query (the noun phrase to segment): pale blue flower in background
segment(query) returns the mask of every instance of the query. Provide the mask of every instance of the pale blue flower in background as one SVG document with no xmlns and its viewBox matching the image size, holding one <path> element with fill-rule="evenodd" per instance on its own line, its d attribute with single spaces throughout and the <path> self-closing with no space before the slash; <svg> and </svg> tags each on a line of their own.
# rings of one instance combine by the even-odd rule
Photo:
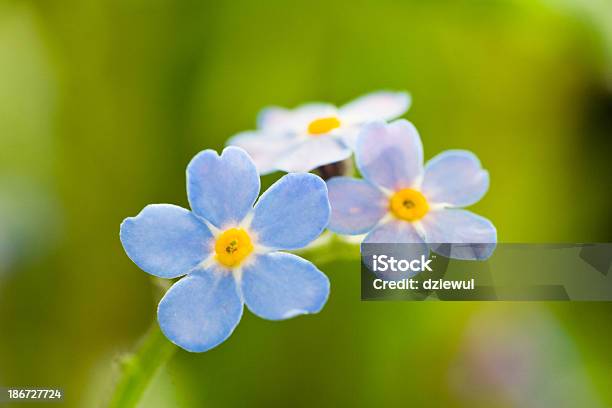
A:
<svg viewBox="0 0 612 408">
<path fill-rule="evenodd" d="M 579 347 L 568 333 L 567 329 L 549 309 L 536 302 L 525 308 L 517 309 L 515 305 L 506 303 L 499 305 L 496 309 L 482 308 L 471 315 L 464 325 L 463 334 L 457 339 L 455 358 L 450 360 L 447 377 L 449 391 L 462 406 L 483 407 L 492 405 L 492 401 L 499 402 L 494 406 L 513 407 L 560 407 L 577 406 L 593 408 L 610 407 L 604 404 L 584 364 Z M 551 373 L 555 373 L 555 381 L 550 381 Z M 567 401 L 581 401 L 575 404 Z"/>
<path fill-rule="evenodd" d="M 460 259 L 487 259 L 494 249 L 497 239 L 496 229 L 489 220 L 461 208 L 475 203 L 483 197 L 489 186 L 489 175 L 473 153 L 461 150 L 447 150 L 423 165 L 423 147 L 416 128 L 407 120 L 398 120 L 389 124 L 373 123 L 366 125 L 359 136 L 356 151 L 356 164 L 364 179 L 337 177 L 329 180 L 328 185 L 332 214 L 329 229 L 337 233 L 351 235 L 367 234 L 363 243 L 414 243 L 417 250 L 415 254 L 429 256 L 430 249 L 445 256 Z"/>
<path fill-rule="evenodd" d="M 229 140 L 228 144 L 242 147 L 251 155 L 262 175 L 278 170 L 289 172 L 307 172 L 324 165 L 341 161 L 351 156 L 360 129 L 365 123 L 382 120 L 386 121 L 399 117 L 407 111 L 411 102 L 410 96 L 404 92 L 377 91 L 361 97 L 339 108 L 333 105 L 324 103 L 308 103 L 291 110 L 279 107 L 270 107 L 263 110 L 258 117 L 258 130 L 239 133 Z"/>
<path fill-rule="evenodd" d="M 158 321 L 163 332 L 172 342 L 189 351 L 200 352 L 213 348 L 228 338 L 241 319 L 244 303 L 255 314 L 265 319 L 280 320 L 303 314 L 320 312 L 329 295 L 329 279 L 311 263 L 295 255 L 278 251 L 302 248 L 319 236 L 328 223 L 330 212 L 327 189 L 322 179 L 312 174 L 290 174 L 283 177 L 256 201 L 260 190 L 260 180 L 255 165 L 245 151 L 236 147 L 227 147 L 220 156 L 214 151 L 208 149 L 195 156 L 187 167 L 187 193 L 192 212 L 171 204 L 159 204 L 146 206 L 136 217 L 128 218 L 121 225 L 120 238 L 127 255 L 144 271 L 161 278 L 175 278 L 185 275 L 168 290 L 158 306 Z"/>
</svg>

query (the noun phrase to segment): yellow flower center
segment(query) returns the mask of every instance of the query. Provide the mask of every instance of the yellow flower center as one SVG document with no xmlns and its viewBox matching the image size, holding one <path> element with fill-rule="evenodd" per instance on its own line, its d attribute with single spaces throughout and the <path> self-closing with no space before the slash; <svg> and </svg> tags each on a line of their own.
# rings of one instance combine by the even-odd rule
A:
<svg viewBox="0 0 612 408">
<path fill-rule="evenodd" d="M 251 239 L 245 230 L 238 228 L 232 228 L 222 233 L 217 239 L 215 245 L 216 258 L 218 262 L 227 267 L 234 267 L 239 266 L 240 263 L 251 254 L 254 248 Z"/>
<path fill-rule="evenodd" d="M 397 218 L 408 221 L 415 221 L 423 217 L 429 210 L 429 206 L 425 197 L 418 191 L 407 188 L 408 189 L 403 189 L 395 193 L 390 200 L 390 210 Z"/>
<path fill-rule="evenodd" d="M 340 122 L 338 118 L 334 117 L 326 117 L 324 118 L 320 118 L 312 121 L 308 126 L 308 131 L 311 136 L 318 136 L 327 133 L 336 128 L 340 127 Z"/>
</svg>

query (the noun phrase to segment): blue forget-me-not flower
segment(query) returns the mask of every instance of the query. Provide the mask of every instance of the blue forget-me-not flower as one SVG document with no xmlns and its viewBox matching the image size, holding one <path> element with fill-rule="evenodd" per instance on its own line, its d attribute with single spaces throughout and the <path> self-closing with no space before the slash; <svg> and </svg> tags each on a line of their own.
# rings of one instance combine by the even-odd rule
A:
<svg viewBox="0 0 612 408">
<path fill-rule="evenodd" d="M 279 107 L 268 107 L 259 114 L 257 122 L 258 130 L 239 133 L 229 140 L 228 144 L 242 147 L 251 155 L 262 175 L 278 170 L 289 172 L 307 172 L 324 165 L 344 160 L 351 156 L 357 136 L 362 126 L 369 122 L 379 120 L 385 121 L 397 118 L 406 112 L 411 102 L 410 96 L 404 92 L 377 91 L 363 96 L 339 108 L 333 105 L 324 103 L 308 103 L 291 110 Z"/>
<path fill-rule="evenodd" d="M 237 147 L 228 147 L 219 156 L 214 150 L 205 150 L 194 157 L 187 168 L 187 193 L 192 211 L 170 204 L 156 204 L 147 206 L 136 216 L 125 220 L 121 225 L 120 238 L 127 255 L 144 271 L 161 278 L 180 278 L 167 292 L 159 304 L 157 316 L 160 327 L 169 340 L 189 351 L 200 352 L 213 348 L 229 337 L 241 319 L 244 304 L 255 314 L 265 319 L 278 320 L 320 311 L 329 297 L 329 279 L 311 263 L 295 255 L 278 251 L 302 248 L 319 236 L 329 222 L 330 210 L 326 185 L 318 176 L 306 173 L 285 175 L 261 196 L 255 205 L 260 189 L 260 180 L 254 163 L 245 151 Z"/>
<path fill-rule="evenodd" d="M 365 126 L 358 138 L 356 149 L 356 164 L 364 179 L 337 177 L 329 180 L 328 185 L 332 214 L 329 229 L 340 234 L 353 235 L 367 234 L 363 243 L 415 243 L 415 256 L 422 255 L 429 256 L 430 250 L 453 258 L 479 260 L 488 258 L 494 249 L 497 239 L 495 226 L 488 220 L 462 208 L 474 204 L 484 196 L 489 186 L 489 175 L 473 153 L 462 150 L 448 150 L 438 155 L 423 165 L 423 149 L 421 140 L 415 127 L 407 120 L 398 120 L 391 123 L 371 123 Z"/>
</svg>

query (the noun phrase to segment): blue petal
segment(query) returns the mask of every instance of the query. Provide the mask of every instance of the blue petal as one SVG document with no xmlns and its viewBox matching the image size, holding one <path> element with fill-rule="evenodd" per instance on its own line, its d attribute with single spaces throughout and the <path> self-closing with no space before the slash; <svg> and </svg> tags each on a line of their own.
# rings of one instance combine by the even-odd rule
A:
<svg viewBox="0 0 612 408">
<path fill-rule="evenodd" d="M 162 278 L 174 278 L 185 274 L 210 255 L 212 242 L 212 235 L 204 223 L 189 211 L 177 206 L 166 204 L 148 205 L 135 217 L 125 219 L 120 228 L 120 239 L 127 254 L 133 262 L 146 272 Z"/>
<path fill-rule="evenodd" d="M 382 120 L 390 120 L 398 117 L 404 114 L 408 109 L 411 103 L 410 95 L 404 92 L 378 91 L 360 97 L 345 105 L 340 108 L 340 115 L 342 119 L 354 123 L 364 123 L 369 121 Z"/>
<path fill-rule="evenodd" d="M 415 127 L 408 121 L 401 119 L 388 124 L 375 122 L 365 126 L 358 138 L 356 152 L 356 163 L 363 177 L 372 184 L 380 186 L 392 191 L 397 191 L 404 188 L 412 187 L 422 173 L 423 151 L 421 140 Z"/>
<path fill-rule="evenodd" d="M 365 233 L 371 230 L 383 217 L 387 211 L 388 205 L 388 201 L 386 197 L 382 192 L 365 181 L 346 177 L 337 177 L 330 179 L 327 183 L 331 208 L 331 216 L 328 228 L 332 231 L 342 234 L 357 235 Z"/>
<path fill-rule="evenodd" d="M 250 226 L 257 236 L 257 243 L 266 247 L 277 249 L 298 249 L 305 246 L 320 235 L 329 221 L 330 211 L 327 188 L 324 181 L 320 177 L 307 173 L 293 173 L 284 176 L 262 195 L 255 207 L 253 219 Z"/>
<path fill-rule="evenodd" d="M 244 268 L 241 285 L 245 302 L 250 310 L 255 314 L 263 318 L 271 320 L 279 320 L 286 319 L 302 314 L 317 313 L 322 309 L 328 298 L 330 285 L 328 278 L 311 263 L 295 255 L 279 252 L 258 256 L 253 263 Z"/>
<path fill-rule="evenodd" d="M 316 119 L 338 115 L 338 111 L 336 107 L 330 104 L 315 102 L 301 105 L 293 109 L 288 109 L 273 106 L 263 109 L 257 117 L 258 128 L 267 131 L 272 131 L 276 133 L 290 132 L 291 133 L 305 133 L 310 122 Z"/>
<path fill-rule="evenodd" d="M 206 150 L 201 152 L 192 159 L 187 168 L 187 186 L 189 202 L 194 212 L 209 221 L 217 227 L 223 229 L 230 225 L 239 223 L 251 209 L 259 193 L 260 187 L 260 180 L 254 163 L 245 151 L 237 147 L 231 146 L 224 149 L 220 157 L 214 150 Z"/>
<path fill-rule="evenodd" d="M 364 239 L 363 243 L 379 243 L 383 244 L 404 243 L 425 243 L 414 227 L 412 223 L 404 221 L 396 220 L 394 219 L 379 226 L 369 233 Z"/>
<path fill-rule="evenodd" d="M 429 212 L 421 221 L 425 234 L 425 238 L 433 251 L 445 256 L 457 259 L 476 260 L 484 260 L 490 256 L 495 248 L 497 240 L 496 229 L 490 221 L 467 210 L 455 209 L 445 209 Z M 461 244 L 459 245 L 440 245 L 442 244 Z"/>
<path fill-rule="evenodd" d="M 286 172 L 307 172 L 321 166 L 342 161 L 350 157 L 352 153 L 351 149 L 338 137 L 327 135 L 322 137 L 306 139 L 285 152 L 278 160 L 276 164 L 277 168 Z"/>
<path fill-rule="evenodd" d="M 292 129 L 293 115 L 291 110 L 282 107 L 274 106 L 270 106 L 261 110 L 257 118 L 257 127 L 262 130 L 278 132 L 283 132 Z"/>
<path fill-rule="evenodd" d="M 239 295 L 233 274 L 215 273 L 208 271 L 198 270 L 179 281 L 170 288 L 161 301 L 158 308 L 158 320 L 162 331 L 169 340 L 188 351 L 195 352 L 203 352 L 215 347 L 227 339 L 231 334 L 239 322 L 243 311 L 243 303 Z"/>
<path fill-rule="evenodd" d="M 277 170 L 277 163 L 284 153 L 289 151 L 297 146 L 300 142 L 294 135 L 282 133 L 280 134 L 268 133 L 265 131 L 246 131 L 233 136 L 228 142 L 228 144 L 242 148 L 249 154 L 256 165 L 259 173 L 263 175 L 270 173 Z"/>
<path fill-rule="evenodd" d="M 422 187 L 422 191 L 430 203 L 445 203 L 457 207 L 467 206 L 475 203 L 483 197 L 489 186 L 489 175 L 487 171 L 482 169 L 481 164 L 477 157 L 469 151 L 455 150 L 450 150 L 437 155 L 426 164 Z"/>
<path fill-rule="evenodd" d="M 366 264 L 370 270 L 373 270 L 371 263 L 373 258 L 367 255 L 384 253 L 388 255 L 395 255 L 396 259 L 406 259 L 411 260 L 423 258 L 429 259 L 429 248 L 417 231 L 412 223 L 398 220 L 392 220 L 377 227 L 365 237 L 363 244 L 385 244 L 383 249 L 379 251 L 375 245 L 370 245 L 362 247 L 362 259 L 366 259 Z M 396 280 L 405 278 L 416 274 L 407 274 L 403 272 L 383 271 L 385 272 L 375 272 L 378 276 L 386 280 Z M 407 244 L 405 245 L 391 245 L 393 244 Z"/>
</svg>

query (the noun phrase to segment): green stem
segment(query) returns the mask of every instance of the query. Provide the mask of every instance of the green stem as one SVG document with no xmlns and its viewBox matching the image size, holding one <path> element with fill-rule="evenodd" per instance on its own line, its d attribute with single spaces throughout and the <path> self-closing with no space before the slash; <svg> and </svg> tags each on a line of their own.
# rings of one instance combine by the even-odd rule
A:
<svg viewBox="0 0 612 408">
<path fill-rule="evenodd" d="M 359 245 L 347 243 L 346 241 L 343 241 L 335 235 L 332 235 L 328 241 L 319 246 L 307 248 L 292 252 L 311 261 L 319 266 L 337 261 L 351 261 L 360 260 L 360 249 Z"/>
<path fill-rule="evenodd" d="M 175 353 L 177 349 L 175 345 L 168 341 L 159 328 L 155 320 L 135 352 L 125 357 L 122 361 L 122 368 L 121 375 L 117 383 L 109 408 L 131 408 L 136 407 L 150 383 L 155 377 L 157 373 Z"/>
</svg>

